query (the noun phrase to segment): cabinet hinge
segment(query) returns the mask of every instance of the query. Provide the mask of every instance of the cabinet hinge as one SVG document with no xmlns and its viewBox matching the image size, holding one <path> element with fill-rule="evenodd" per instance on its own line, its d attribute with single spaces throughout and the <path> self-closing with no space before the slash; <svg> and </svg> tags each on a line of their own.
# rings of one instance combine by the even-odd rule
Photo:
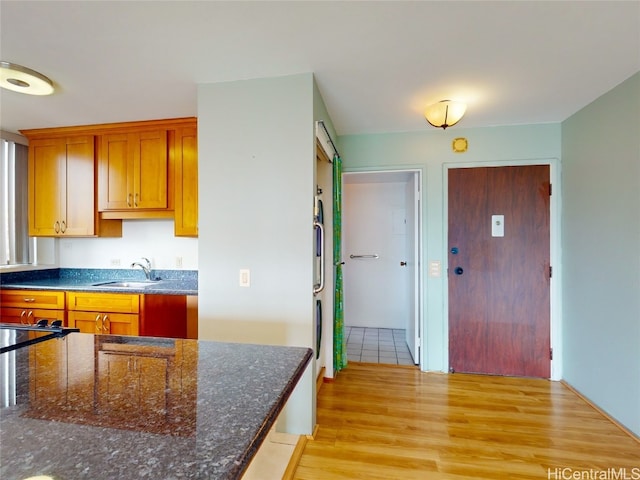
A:
<svg viewBox="0 0 640 480">
<path fill-rule="evenodd" d="M 549 278 L 552 278 L 552 266 L 549 266 Z"/>
<path fill-rule="evenodd" d="M 552 184 L 549 184 L 549 196 L 552 196 Z"/>
<path fill-rule="evenodd" d="M 553 360 L 553 348 L 550 348 L 550 360 Z"/>
</svg>

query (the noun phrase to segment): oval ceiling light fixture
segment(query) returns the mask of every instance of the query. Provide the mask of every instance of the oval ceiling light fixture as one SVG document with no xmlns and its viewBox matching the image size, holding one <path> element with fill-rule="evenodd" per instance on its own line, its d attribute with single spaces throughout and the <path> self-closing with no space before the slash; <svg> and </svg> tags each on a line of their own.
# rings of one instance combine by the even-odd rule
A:
<svg viewBox="0 0 640 480">
<path fill-rule="evenodd" d="M 0 61 L 0 87 L 17 92 L 33 95 L 49 95 L 53 93 L 54 89 L 52 81 L 48 78 L 40 73 L 26 67 L 8 62 Z"/>
<path fill-rule="evenodd" d="M 460 102 L 449 100 L 443 100 L 426 108 L 424 115 L 429 124 L 437 128 L 441 128 L 445 129 L 458 123 L 465 113 L 467 105 Z"/>
</svg>

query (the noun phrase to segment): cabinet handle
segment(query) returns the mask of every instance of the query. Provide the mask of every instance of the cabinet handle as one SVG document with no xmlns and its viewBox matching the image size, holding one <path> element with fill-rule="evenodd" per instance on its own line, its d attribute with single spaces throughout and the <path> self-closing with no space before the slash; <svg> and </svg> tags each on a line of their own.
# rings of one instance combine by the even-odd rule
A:
<svg viewBox="0 0 640 480">
<path fill-rule="evenodd" d="M 67 226 L 66 225 L 66 221 L 63 220 L 61 223 L 61 232 L 64 234 L 66 231 Z"/>
<path fill-rule="evenodd" d="M 109 315 L 104 315 L 102 320 L 103 330 L 106 333 L 110 333 L 110 322 L 108 316 Z"/>
<path fill-rule="evenodd" d="M 99 313 L 98 315 L 96 315 L 95 321 L 96 327 L 95 327 L 97 332 L 101 332 L 102 331 L 101 316 Z"/>
<path fill-rule="evenodd" d="M 59 233 L 60 231 L 60 225 L 59 221 L 56 221 L 54 224 L 54 229 L 55 233 Z"/>
<path fill-rule="evenodd" d="M 29 303 L 33 303 L 37 300 L 34 298 L 23 298 L 24 302 Z"/>
<path fill-rule="evenodd" d="M 137 209 L 138 205 L 138 200 L 139 194 L 137 193 L 136 192 L 134 201 L 134 205 Z"/>
<path fill-rule="evenodd" d="M 130 207 L 132 206 L 132 194 L 129 193 L 127 196 L 127 206 Z"/>
<path fill-rule="evenodd" d="M 30 320 L 33 316 L 33 311 L 30 310 L 27 315 L 27 320 L 26 324 L 30 325 L 30 324 L 34 323 Z"/>
<path fill-rule="evenodd" d="M 20 315 L 20 323 L 23 324 L 27 324 L 27 322 L 25 318 L 27 313 L 26 310 L 23 310 Z"/>
</svg>

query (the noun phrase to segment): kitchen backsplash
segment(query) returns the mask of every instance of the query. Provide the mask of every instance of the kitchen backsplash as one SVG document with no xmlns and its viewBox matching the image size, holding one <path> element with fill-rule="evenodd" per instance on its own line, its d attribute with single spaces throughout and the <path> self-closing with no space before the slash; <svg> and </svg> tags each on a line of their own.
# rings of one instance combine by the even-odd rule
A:
<svg viewBox="0 0 640 480">
<path fill-rule="evenodd" d="M 142 256 L 148 258 L 151 262 L 153 269 L 176 270 L 198 270 L 198 238 L 174 237 L 174 225 L 172 220 L 124 220 L 123 225 L 123 236 L 119 238 L 62 238 L 58 240 L 58 267 L 65 268 L 128 269 L 132 262 L 138 262 Z"/>
</svg>

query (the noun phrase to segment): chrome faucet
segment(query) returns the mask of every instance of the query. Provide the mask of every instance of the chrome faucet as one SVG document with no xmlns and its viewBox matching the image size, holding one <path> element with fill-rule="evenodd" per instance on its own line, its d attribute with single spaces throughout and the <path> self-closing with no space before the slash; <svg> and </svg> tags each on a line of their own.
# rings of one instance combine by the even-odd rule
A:
<svg viewBox="0 0 640 480">
<path fill-rule="evenodd" d="M 142 257 L 142 261 L 143 259 L 145 263 L 145 265 L 139 262 L 134 262 L 131 264 L 131 268 L 136 268 L 134 267 L 139 266 L 144 272 L 147 279 L 148 280 L 152 280 L 151 275 L 151 264 L 148 258 L 144 257 Z"/>
</svg>

